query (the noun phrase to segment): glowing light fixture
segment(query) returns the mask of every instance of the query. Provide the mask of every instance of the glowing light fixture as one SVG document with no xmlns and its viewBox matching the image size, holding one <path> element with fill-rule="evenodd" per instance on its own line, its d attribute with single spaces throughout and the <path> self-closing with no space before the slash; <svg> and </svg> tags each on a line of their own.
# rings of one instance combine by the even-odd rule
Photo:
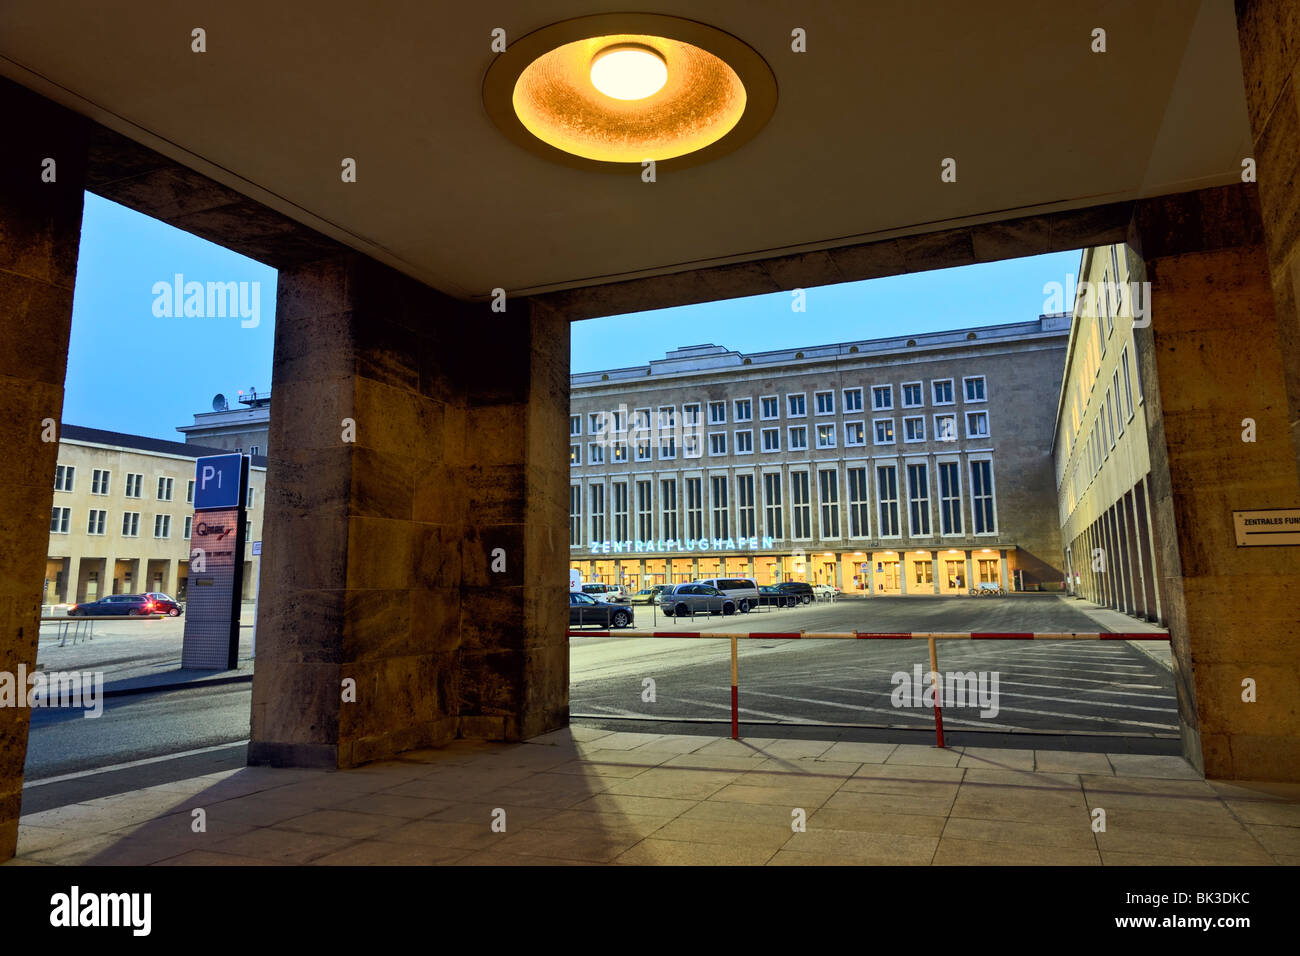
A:
<svg viewBox="0 0 1300 956">
<path fill-rule="evenodd" d="M 563 164 L 619 171 L 652 160 L 678 169 L 730 152 L 757 134 L 776 108 L 776 84 L 770 68 L 753 49 L 735 37 L 701 23 L 657 14 L 601 14 L 559 22 L 518 39 L 491 64 L 484 79 L 483 98 L 488 115 L 510 139 L 536 153 Z"/>
<path fill-rule="evenodd" d="M 667 64 L 662 56 L 652 47 L 635 44 L 616 44 L 605 48 L 596 54 L 591 63 L 590 74 L 591 82 L 598 90 L 611 98 L 628 101 L 644 99 L 662 90 L 668 79 Z"/>
</svg>

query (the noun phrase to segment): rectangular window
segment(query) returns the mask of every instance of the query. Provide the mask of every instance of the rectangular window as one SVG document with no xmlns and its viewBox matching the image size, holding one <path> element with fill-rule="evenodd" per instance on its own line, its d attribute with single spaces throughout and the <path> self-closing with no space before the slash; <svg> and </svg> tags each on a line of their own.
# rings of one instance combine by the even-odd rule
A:
<svg viewBox="0 0 1300 956">
<path fill-rule="evenodd" d="M 582 423 L 580 415 L 570 415 L 570 437 L 580 436 L 582 433 Z"/>
<path fill-rule="evenodd" d="M 626 482 L 615 482 L 612 486 L 613 512 L 613 541 L 625 541 L 629 539 L 629 490 Z"/>
<path fill-rule="evenodd" d="M 823 391 L 821 392 L 815 392 L 816 415 L 830 415 L 835 413 L 834 391 Z"/>
<path fill-rule="evenodd" d="M 787 417 L 791 418 L 806 417 L 806 397 L 804 393 L 787 395 Z"/>
<path fill-rule="evenodd" d="M 658 410 L 658 425 L 661 432 L 675 430 L 677 422 L 675 406 L 660 406 Z"/>
<path fill-rule="evenodd" d="M 873 421 L 874 427 L 874 444 L 879 445 L 895 444 L 894 429 L 894 423 L 892 418 L 889 419 L 876 419 Z"/>
<path fill-rule="evenodd" d="M 192 504 L 193 500 L 195 481 L 190 479 L 187 483 L 187 487 L 186 502 Z"/>
<path fill-rule="evenodd" d="M 783 524 L 783 505 L 781 485 L 781 476 L 778 472 L 763 475 L 764 493 L 765 519 L 767 535 L 779 540 L 784 537 Z"/>
<path fill-rule="evenodd" d="M 255 456 L 259 456 L 260 452 L 260 446 L 256 445 L 252 445 L 250 449 L 250 455 Z"/>
<path fill-rule="evenodd" d="M 255 488 L 250 486 L 247 491 L 246 509 L 253 509 L 255 500 Z"/>
<path fill-rule="evenodd" d="M 990 534 L 996 532 L 991 460 L 975 460 L 970 463 L 971 471 L 971 488 L 974 529 L 975 534 Z"/>
<path fill-rule="evenodd" d="M 792 490 L 792 534 L 795 539 L 811 539 L 811 510 L 809 476 L 807 471 L 792 471 L 790 475 Z"/>
<path fill-rule="evenodd" d="M 589 433 L 595 435 L 606 431 L 607 417 L 606 412 L 602 412 L 589 413 Z"/>
<path fill-rule="evenodd" d="M 129 537 L 138 537 L 139 531 L 139 523 L 140 513 L 136 512 L 124 512 L 123 516 L 122 535 Z"/>
<path fill-rule="evenodd" d="M 726 421 L 726 401 L 709 402 L 709 424 L 724 424 Z"/>
<path fill-rule="evenodd" d="M 969 403 L 986 401 L 985 376 L 973 376 L 963 378 L 965 394 L 965 402 Z"/>
<path fill-rule="evenodd" d="M 736 399 L 734 402 L 734 418 L 735 422 L 740 423 L 752 421 L 752 403 L 751 399 Z"/>
<path fill-rule="evenodd" d="M 682 405 L 683 419 L 684 426 L 691 426 L 700 424 L 700 407 L 699 403 L 692 403 Z"/>
<path fill-rule="evenodd" d="M 989 436 L 988 412 L 983 411 L 966 413 L 966 424 L 967 438 L 983 438 Z"/>
<path fill-rule="evenodd" d="M 69 492 L 73 490 L 75 466 L 56 465 L 55 490 Z"/>
<path fill-rule="evenodd" d="M 755 489 L 754 476 L 750 474 L 736 475 L 737 495 L 737 505 L 738 535 L 743 538 L 749 538 L 757 535 L 755 503 Z"/>
<path fill-rule="evenodd" d="M 760 407 L 761 419 L 766 420 L 773 420 L 779 418 L 779 405 L 777 396 L 763 396 L 760 400 Z"/>
<path fill-rule="evenodd" d="M 893 408 L 892 401 L 892 386 L 877 386 L 872 388 L 873 410 L 888 410 Z"/>
<path fill-rule="evenodd" d="M 639 408 L 634 410 L 632 418 L 632 425 L 635 430 L 640 431 L 648 431 L 651 426 L 651 410 L 648 408 Z"/>
<path fill-rule="evenodd" d="M 720 432 L 718 433 L 710 433 L 709 437 L 710 443 L 710 448 L 709 452 L 710 456 L 716 456 L 725 455 L 727 451 L 726 433 Z"/>
<path fill-rule="evenodd" d="M 712 528 L 712 535 L 716 537 L 725 538 L 730 536 L 729 516 L 728 483 L 726 476 L 711 476 Z"/>
<path fill-rule="evenodd" d="M 92 472 L 92 481 L 91 494 L 98 495 L 107 495 L 109 492 L 109 482 L 110 474 L 109 470 L 95 469 Z"/>
<path fill-rule="evenodd" d="M 605 537 L 605 489 L 603 484 L 590 486 L 590 497 L 591 513 L 590 517 L 591 539 L 594 542 L 604 541 Z"/>
<path fill-rule="evenodd" d="M 101 535 L 105 534 L 105 530 L 107 510 L 90 509 L 89 513 L 89 517 L 87 529 L 87 534 L 94 535 Z"/>
<path fill-rule="evenodd" d="M 702 501 L 702 478 L 686 478 L 685 482 L 686 500 L 687 535 L 689 539 L 698 539 L 704 536 Z"/>
<path fill-rule="evenodd" d="M 1129 360 L 1129 353 L 1127 345 L 1122 352 L 1120 364 L 1122 369 L 1124 389 L 1125 416 L 1128 421 L 1134 417 L 1134 408 L 1133 393 Z"/>
<path fill-rule="evenodd" d="M 861 412 L 863 409 L 863 393 L 861 388 L 844 389 L 844 409 L 845 413 L 850 413 Z"/>
<path fill-rule="evenodd" d="M 839 520 L 838 476 L 836 470 L 819 470 L 819 499 L 821 507 L 821 535 L 823 539 L 840 537 Z"/>
<path fill-rule="evenodd" d="M 1108 450 L 1113 450 L 1116 443 L 1116 436 L 1114 406 L 1114 397 L 1108 387 L 1105 397 L 1105 413 L 1107 428 L 1108 446 Z"/>
<path fill-rule="evenodd" d="M 170 538 L 170 515 L 155 515 L 154 538 Z"/>
<path fill-rule="evenodd" d="M 922 463 L 907 464 L 907 473 L 909 501 L 910 535 L 915 536 L 927 536 L 931 535 L 928 477 L 927 465 Z"/>
<path fill-rule="evenodd" d="M 940 483 L 940 499 L 941 535 L 957 535 L 962 533 L 962 517 L 959 466 L 957 462 L 939 462 L 937 466 Z"/>
<path fill-rule="evenodd" d="M 626 433 L 626 425 L 624 407 L 619 410 L 612 411 L 613 432 L 617 433 Z"/>
<path fill-rule="evenodd" d="M 570 547 L 580 547 L 582 543 L 582 490 L 580 485 L 571 485 L 570 490 L 569 528 L 570 535 L 569 540 Z"/>
<path fill-rule="evenodd" d="M 184 539 L 190 539 L 192 530 L 192 516 L 188 516 L 184 517 L 183 534 Z"/>
<path fill-rule="evenodd" d="M 913 443 L 918 442 L 923 442 L 925 439 L 925 421 L 923 416 L 916 416 L 914 417 L 904 417 L 903 421 L 904 427 L 904 441 Z"/>
<path fill-rule="evenodd" d="M 762 429 L 762 450 L 765 452 L 776 452 L 780 450 L 779 433 L 779 429 L 775 428 Z"/>
<path fill-rule="evenodd" d="M 173 492 L 173 478 L 159 477 L 157 485 L 157 500 L 168 501 L 172 500 Z"/>
<path fill-rule="evenodd" d="M 735 454 L 753 454 L 753 435 L 752 430 L 740 430 L 735 432 Z"/>
<path fill-rule="evenodd" d="M 816 432 L 817 444 L 817 449 L 826 449 L 836 447 L 836 429 L 834 424 L 822 424 L 817 426 Z"/>
<path fill-rule="evenodd" d="M 604 445 L 601 443 L 589 443 L 589 449 L 588 460 L 590 464 L 604 464 Z"/>
<path fill-rule="evenodd" d="M 70 512 L 70 508 L 66 507 L 52 507 L 50 530 L 51 533 L 65 534 L 69 533 Z"/>
<path fill-rule="evenodd" d="M 879 504 L 879 533 L 881 537 L 899 537 L 898 489 L 897 484 L 897 465 L 878 465 L 877 470 L 877 500 Z"/>
<path fill-rule="evenodd" d="M 691 431 L 683 433 L 683 458 L 701 458 L 702 452 L 701 437 L 697 431 Z"/>
<path fill-rule="evenodd" d="M 938 405 L 947 405 L 954 404 L 953 384 L 953 380 L 932 380 L 932 388 L 933 404 Z"/>
<path fill-rule="evenodd" d="M 923 399 L 922 383 L 917 382 L 913 383 L 904 383 L 901 387 L 902 391 L 903 405 L 906 408 L 920 407 L 924 404 Z"/>
<path fill-rule="evenodd" d="M 958 437 L 956 426 L 956 416 L 952 414 L 934 415 L 935 423 L 935 437 L 937 441 L 956 441 Z"/>
<path fill-rule="evenodd" d="M 865 426 L 863 421 L 853 421 L 844 423 L 845 446 L 860 446 L 865 445 Z"/>
<path fill-rule="evenodd" d="M 668 460 L 675 459 L 677 453 L 675 436 L 674 435 L 661 432 L 659 443 L 659 458 L 662 460 Z"/>
<path fill-rule="evenodd" d="M 628 445 L 624 442 L 616 442 L 611 447 L 611 461 L 615 463 L 621 463 L 628 461 Z"/>
<path fill-rule="evenodd" d="M 571 465 L 581 465 L 581 456 L 580 445 L 575 444 L 570 446 L 570 461 Z"/>
<path fill-rule="evenodd" d="M 660 483 L 660 499 L 661 517 L 660 534 L 667 539 L 677 539 L 677 514 L 678 510 L 677 495 L 677 479 L 662 479 Z"/>
<path fill-rule="evenodd" d="M 869 533 L 867 471 L 866 467 L 847 468 L 849 533 L 851 537 L 867 537 Z"/>
<path fill-rule="evenodd" d="M 807 428 L 803 426 L 789 428 L 789 449 L 793 451 L 807 450 Z"/>
<path fill-rule="evenodd" d="M 138 474 L 128 473 L 126 476 L 126 483 L 125 496 L 131 498 L 142 498 L 142 486 L 143 474 Z"/>
<path fill-rule="evenodd" d="M 635 445 L 635 460 L 639 462 L 646 462 L 652 460 L 652 452 L 651 439 L 648 437 L 641 437 L 636 440 Z"/>
</svg>

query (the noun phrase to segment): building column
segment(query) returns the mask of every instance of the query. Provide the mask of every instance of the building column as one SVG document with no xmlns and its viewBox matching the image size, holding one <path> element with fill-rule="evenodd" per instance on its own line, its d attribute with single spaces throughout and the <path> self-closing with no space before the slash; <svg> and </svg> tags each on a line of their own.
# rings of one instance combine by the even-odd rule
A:
<svg viewBox="0 0 1300 956">
<path fill-rule="evenodd" d="M 253 684 L 251 763 L 342 768 L 463 737 L 517 740 L 563 726 L 567 720 L 568 673 L 566 571 L 569 468 L 563 446 L 569 403 L 569 325 L 528 300 L 511 301 L 503 314 L 456 302 L 359 254 L 341 251 L 336 258 L 280 270 L 277 292 L 274 369 L 276 396 L 271 417 L 264 534 L 266 553 L 258 620 L 258 664 Z M 355 681 L 355 702 L 341 702 L 343 681 Z"/>
<path fill-rule="evenodd" d="M 900 549 L 896 554 L 898 565 L 898 577 L 901 596 L 908 594 L 907 583 L 906 552 Z"/>
<path fill-rule="evenodd" d="M 1261 220 L 1258 192 L 1253 185 L 1241 184 L 1137 202 L 1130 244 L 1139 249 L 1145 274 L 1134 278 L 1151 282 L 1150 325 L 1134 330 L 1151 456 L 1151 500 L 1163 605 L 1171 633 L 1184 753 L 1214 779 L 1300 780 L 1300 712 L 1294 707 L 1300 634 L 1295 627 L 1294 596 L 1300 588 L 1300 547 L 1236 547 L 1232 511 L 1300 505 L 1300 492 L 1291 424 L 1297 417 L 1287 386 L 1296 312 L 1276 308 L 1268 254 L 1289 236 L 1295 244 L 1294 218 Z M 1298 129 L 1293 84 L 1286 82 L 1286 104 L 1273 112 L 1288 137 Z M 1268 162 L 1295 164 L 1293 152 L 1274 152 L 1260 163 L 1261 175 L 1283 175 Z M 1247 676 L 1257 683 L 1257 703 L 1242 702 L 1242 682 Z M 1242 441 L 1245 418 L 1254 420 L 1256 441 Z M 1288 39 L 1293 57 L 1300 56 L 1300 30 Z M 1279 51 L 1287 47 L 1270 35 L 1268 50 Z M 1290 210 L 1298 198 L 1289 186 Z"/>
<path fill-rule="evenodd" d="M 974 587 L 974 579 L 972 574 L 973 568 L 972 556 L 970 550 L 964 551 L 965 559 L 965 589 L 969 597 L 969 589 Z"/>
<path fill-rule="evenodd" d="M 60 428 L 86 172 L 88 121 L 6 80 L 0 79 L 0 111 L 9 134 L 0 155 L 0 402 L 5 410 L 0 419 L 0 489 L 0 649 L 4 669 L 35 671 L 38 631 L 59 442 L 42 440 Z M 15 852 L 30 715 L 27 707 L 0 707 L 0 863 Z"/>
<path fill-rule="evenodd" d="M 874 577 L 874 568 L 875 564 L 872 552 L 866 552 L 865 563 L 867 567 L 866 575 L 867 585 L 867 592 L 870 596 L 874 596 L 876 592 Z"/>
<path fill-rule="evenodd" d="M 78 602 L 78 591 L 79 559 L 75 557 L 70 557 L 65 560 L 65 588 L 63 596 L 63 602 L 69 604 Z"/>
<path fill-rule="evenodd" d="M 937 595 L 940 594 L 940 569 L 938 568 L 939 552 L 931 551 L 930 556 L 932 572 L 933 593 Z"/>
<path fill-rule="evenodd" d="M 999 555 L 999 585 L 1004 591 L 1009 589 L 1008 582 L 1007 549 L 1000 549 L 998 553 Z"/>
</svg>

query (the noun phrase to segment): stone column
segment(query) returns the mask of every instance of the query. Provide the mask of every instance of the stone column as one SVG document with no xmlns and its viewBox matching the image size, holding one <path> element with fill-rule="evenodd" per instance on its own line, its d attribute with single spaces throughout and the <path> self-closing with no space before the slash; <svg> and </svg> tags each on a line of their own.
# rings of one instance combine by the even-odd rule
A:
<svg viewBox="0 0 1300 956">
<path fill-rule="evenodd" d="M 971 552 L 967 550 L 964 552 L 965 556 L 965 591 L 969 596 L 969 590 L 974 586 L 973 582 L 974 580 L 972 575 L 973 567 Z"/>
<path fill-rule="evenodd" d="M 998 553 L 999 555 L 999 586 L 1005 590 L 1008 589 L 1008 580 L 1007 553 L 1005 549 L 1000 549 Z"/>
<path fill-rule="evenodd" d="M 1300 588 L 1300 549 L 1287 547 L 1236 547 L 1232 511 L 1300 505 L 1300 491 L 1290 425 L 1296 416 L 1287 394 L 1288 325 L 1295 316 L 1276 311 L 1267 249 L 1283 227 L 1274 220 L 1266 231 L 1254 186 L 1244 184 L 1143 201 L 1137 205 L 1130 244 L 1140 250 L 1152 291 L 1150 326 L 1135 331 L 1151 456 L 1150 490 L 1162 605 L 1173 640 L 1175 676 L 1185 753 L 1212 778 L 1300 780 L 1300 713 L 1295 706 L 1300 635 L 1296 628 L 1294 596 Z M 1244 679 L 1255 682 L 1257 703 L 1242 701 Z M 1243 441 L 1243 419 L 1254 421 L 1255 441 Z"/>
<path fill-rule="evenodd" d="M 930 554 L 933 582 L 933 593 L 937 595 L 940 594 L 940 577 L 941 573 L 938 567 L 939 556 L 939 552 L 931 551 Z"/>
<path fill-rule="evenodd" d="M 504 313 L 458 303 L 359 255 L 342 252 L 337 258 L 280 271 L 264 535 L 266 555 L 258 613 L 258 665 L 254 682 L 250 763 L 348 767 L 409 749 L 442 744 L 456 736 L 521 740 L 567 722 L 567 518 L 568 324 L 524 300 L 510 301 Z"/>
<path fill-rule="evenodd" d="M 5 411 L 0 417 L 0 489 L 0 668 L 34 672 L 58 442 L 43 439 L 57 436 L 61 421 L 86 172 L 87 122 L 6 80 L 0 80 L 0 110 L 8 134 L 0 155 L 0 403 Z M 0 712 L 0 863 L 15 852 L 30 712 L 26 707 L 1 707 Z"/>
</svg>

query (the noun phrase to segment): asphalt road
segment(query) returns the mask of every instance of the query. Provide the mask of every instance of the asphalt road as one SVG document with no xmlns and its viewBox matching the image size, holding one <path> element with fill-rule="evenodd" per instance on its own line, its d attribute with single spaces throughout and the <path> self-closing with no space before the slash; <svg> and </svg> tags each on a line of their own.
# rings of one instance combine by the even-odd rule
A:
<svg viewBox="0 0 1300 956">
<path fill-rule="evenodd" d="M 954 729 L 1131 735 L 1175 734 L 1178 728 L 1170 673 L 1124 642 L 981 642 L 941 641 L 939 670 L 983 673 L 987 693 L 997 673 L 997 714 L 979 716 L 992 708 L 953 707 L 944 712 L 945 726 Z M 894 674 L 912 675 L 915 664 L 928 671 L 928 649 L 923 641 L 741 641 L 741 721 L 767 725 L 783 724 L 800 733 L 816 727 L 932 728 L 932 715 L 927 707 L 893 707 Z M 102 717 L 85 720 L 79 711 L 34 710 L 26 767 L 28 781 L 245 740 L 249 733 L 251 685 L 246 683 L 107 698 Z M 717 732 L 729 720 L 730 682 L 729 641 L 646 639 L 627 631 L 616 637 L 571 638 L 571 712 L 601 718 L 715 722 L 705 732 Z M 1096 630 L 1093 620 L 1053 596 L 973 599 L 883 598 L 847 601 L 676 625 L 698 630 Z M 155 622 L 156 644 L 139 630 L 74 648 L 41 648 L 48 668 L 100 665 L 115 670 L 176 666 L 179 644 L 176 622 Z M 643 700 L 645 678 L 654 679 L 655 701 Z M 638 607 L 638 624 L 652 624 Z"/>
</svg>

